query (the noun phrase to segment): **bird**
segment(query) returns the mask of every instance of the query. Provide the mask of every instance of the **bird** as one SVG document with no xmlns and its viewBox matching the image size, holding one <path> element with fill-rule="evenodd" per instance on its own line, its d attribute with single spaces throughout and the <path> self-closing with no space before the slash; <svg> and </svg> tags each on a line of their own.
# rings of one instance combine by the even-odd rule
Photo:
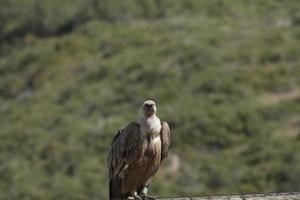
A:
<svg viewBox="0 0 300 200">
<path fill-rule="evenodd" d="M 125 128 L 118 130 L 112 141 L 110 150 L 108 154 L 107 161 L 109 172 L 109 200 L 127 200 L 131 199 L 135 200 L 152 199 L 156 199 L 148 194 L 148 189 L 152 180 L 163 160 L 167 157 L 170 144 L 170 129 L 167 122 L 159 119 L 157 115 L 157 108 L 156 103 L 152 100 L 146 100 L 142 105 L 142 115 L 138 120 L 130 122 Z"/>
</svg>

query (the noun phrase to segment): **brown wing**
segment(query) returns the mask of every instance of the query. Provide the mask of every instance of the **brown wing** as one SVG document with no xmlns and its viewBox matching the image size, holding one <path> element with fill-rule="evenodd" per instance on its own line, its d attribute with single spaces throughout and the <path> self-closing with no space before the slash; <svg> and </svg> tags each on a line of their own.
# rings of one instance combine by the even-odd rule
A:
<svg viewBox="0 0 300 200">
<path fill-rule="evenodd" d="M 140 155 L 141 151 L 140 152 L 141 147 L 140 136 L 139 124 L 135 123 L 136 122 L 132 122 L 124 129 L 119 130 L 117 134 L 114 138 L 111 145 L 111 149 L 108 155 L 107 162 L 108 162 L 109 174 L 110 179 L 116 175 L 121 176 L 122 173 L 125 168 Z"/>
<path fill-rule="evenodd" d="M 161 122 L 162 127 L 160 135 L 161 139 L 161 161 L 166 157 L 168 156 L 168 150 L 170 143 L 170 129 L 168 123 L 164 121 Z"/>
</svg>

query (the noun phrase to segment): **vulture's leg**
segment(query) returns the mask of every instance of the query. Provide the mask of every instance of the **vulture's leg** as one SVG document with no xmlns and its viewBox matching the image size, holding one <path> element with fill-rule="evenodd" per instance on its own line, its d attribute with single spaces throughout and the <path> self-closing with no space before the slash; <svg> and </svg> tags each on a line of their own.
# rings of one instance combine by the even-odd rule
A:
<svg viewBox="0 0 300 200">
<path fill-rule="evenodd" d="M 138 194 L 143 195 L 147 195 L 148 193 L 148 186 L 143 186 L 145 187 L 141 187 L 138 191 Z"/>
<path fill-rule="evenodd" d="M 148 200 L 157 200 L 157 199 L 147 194 L 148 192 L 148 186 L 145 186 L 139 190 L 140 192 L 140 196 L 143 198 L 141 199 Z"/>
</svg>

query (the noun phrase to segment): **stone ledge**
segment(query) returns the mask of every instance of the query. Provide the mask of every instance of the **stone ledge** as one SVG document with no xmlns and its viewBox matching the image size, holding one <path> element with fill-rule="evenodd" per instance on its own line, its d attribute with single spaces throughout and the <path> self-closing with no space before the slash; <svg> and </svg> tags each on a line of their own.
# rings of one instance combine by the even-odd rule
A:
<svg viewBox="0 0 300 200">
<path fill-rule="evenodd" d="M 160 200 L 300 200 L 300 192 L 289 192 L 287 193 L 266 193 L 256 194 L 236 195 L 217 196 L 203 197 L 189 197 L 171 198 L 164 198 Z"/>
</svg>

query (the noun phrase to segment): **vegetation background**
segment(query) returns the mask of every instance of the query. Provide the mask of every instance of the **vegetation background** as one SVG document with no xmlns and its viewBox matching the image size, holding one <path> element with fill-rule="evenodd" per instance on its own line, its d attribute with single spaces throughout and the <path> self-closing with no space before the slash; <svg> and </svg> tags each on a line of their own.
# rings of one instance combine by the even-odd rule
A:
<svg viewBox="0 0 300 200">
<path fill-rule="evenodd" d="M 300 190 L 300 19 L 300 2 L 296 0 L 245 0 L 235 1 L 213 0 L 39 0 L 0 0 L 0 200 L 86 200 L 107 199 L 108 181 L 106 157 L 112 138 L 117 130 L 138 117 L 141 103 L 150 98 L 157 101 L 160 117 L 168 121 L 172 129 L 172 143 L 170 156 L 159 171 L 150 189 L 150 193 L 163 196 L 203 195 Z"/>
</svg>

